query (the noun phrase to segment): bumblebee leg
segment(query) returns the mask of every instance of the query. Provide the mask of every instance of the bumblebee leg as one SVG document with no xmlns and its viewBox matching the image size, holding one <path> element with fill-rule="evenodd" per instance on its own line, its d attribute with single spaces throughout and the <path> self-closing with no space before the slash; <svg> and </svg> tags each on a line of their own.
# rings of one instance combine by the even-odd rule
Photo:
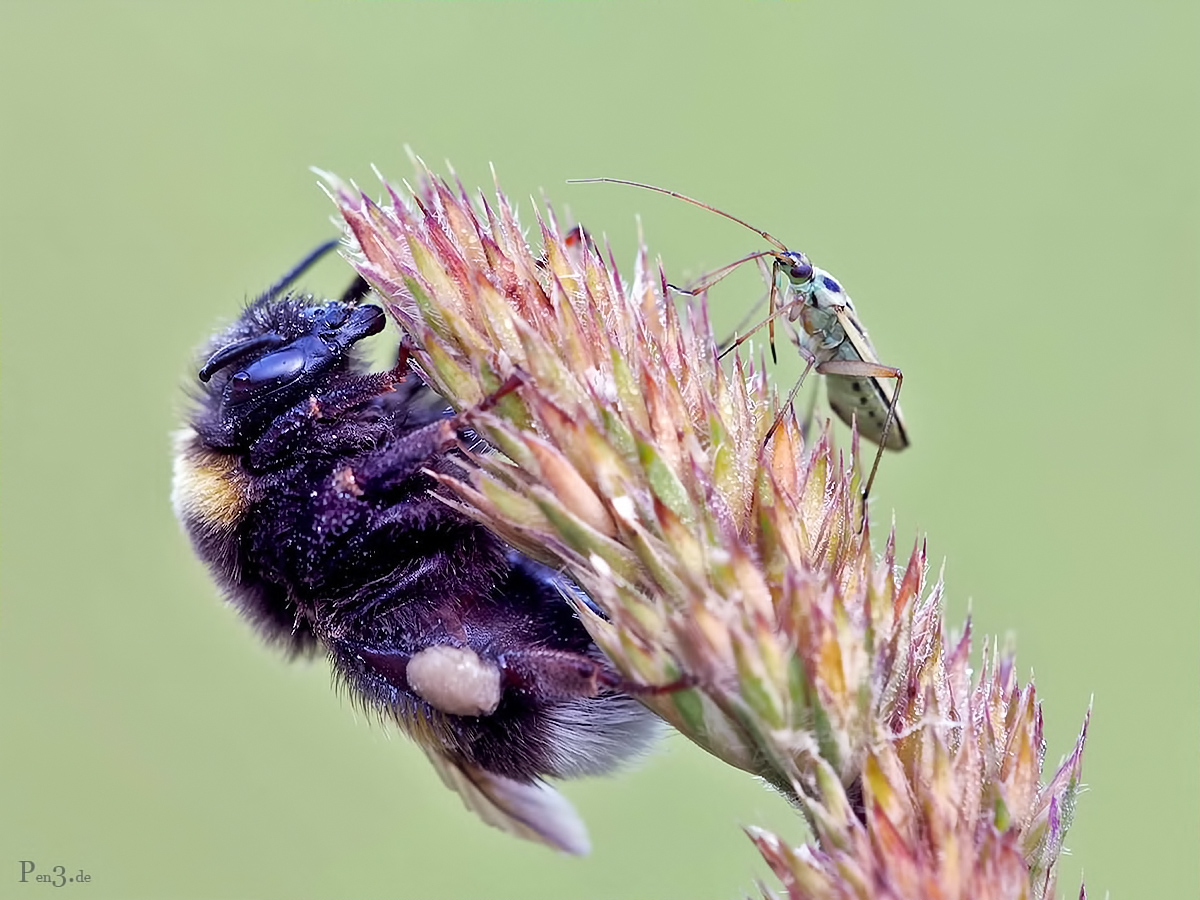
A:
<svg viewBox="0 0 1200 900">
<path fill-rule="evenodd" d="M 248 452 L 248 461 L 252 468 L 260 467 L 291 446 L 298 436 L 303 435 L 305 439 L 320 444 L 320 438 L 313 428 L 315 422 L 322 419 L 336 419 L 339 415 L 393 389 L 398 379 L 395 369 L 387 372 L 365 375 L 332 391 L 313 395 L 301 401 L 276 418 Z"/>
<path fill-rule="evenodd" d="M 595 697 L 608 685 L 609 675 L 616 676 L 606 669 L 605 664 L 585 654 L 562 650 L 528 649 L 503 653 L 497 659 L 501 672 L 504 689 L 521 691 L 543 700 L 558 700 Z"/>
<path fill-rule="evenodd" d="M 581 653 L 544 649 L 531 649 L 502 653 L 498 659 L 505 688 L 525 691 L 542 700 L 557 700 L 596 697 L 606 690 L 617 691 L 635 696 L 668 693 L 693 687 L 694 683 L 689 679 L 680 679 L 665 685 L 644 685 L 629 681 L 613 669 L 610 664 Z"/>
<path fill-rule="evenodd" d="M 446 450 L 458 441 L 454 419 L 443 419 L 422 427 L 394 440 L 385 448 L 355 466 L 355 480 L 365 494 L 386 492 L 419 473 L 433 457 Z"/>
</svg>

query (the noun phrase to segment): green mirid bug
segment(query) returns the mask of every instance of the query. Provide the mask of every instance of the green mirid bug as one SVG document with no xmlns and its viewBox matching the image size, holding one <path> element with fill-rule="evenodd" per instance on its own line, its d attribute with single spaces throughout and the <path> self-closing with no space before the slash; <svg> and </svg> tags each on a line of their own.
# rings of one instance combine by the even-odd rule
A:
<svg viewBox="0 0 1200 900">
<path fill-rule="evenodd" d="M 791 250 L 770 233 L 728 213 L 680 193 L 649 184 L 607 177 L 573 180 L 569 183 L 607 182 L 632 186 L 665 194 L 710 211 L 746 227 L 771 244 L 773 249 L 753 253 L 715 271 L 703 283 L 684 293 L 698 293 L 711 287 L 745 262 L 771 258 L 769 308 L 768 316 L 728 345 L 720 355 L 730 353 L 766 325 L 769 330 L 772 359 L 776 358 L 774 334 L 776 321 L 782 317 L 790 326 L 793 340 L 807 365 L 782 408 L 787 411 L 810 370 L 825 376 L 830 407 L 847 425 L 856 425 L 859 434 L 879 446 L 862 495 L 864 506 L 872 487 L 884 448 L 898 452 L 910 445 L 898 400 L 903 381 L 901 369 L 881 363 L 849 295 L 830 273 L 813 265 L 804 253 Z M 783 411 L 767 433 L 768 439 L 782 421 Z"/>
</svg>

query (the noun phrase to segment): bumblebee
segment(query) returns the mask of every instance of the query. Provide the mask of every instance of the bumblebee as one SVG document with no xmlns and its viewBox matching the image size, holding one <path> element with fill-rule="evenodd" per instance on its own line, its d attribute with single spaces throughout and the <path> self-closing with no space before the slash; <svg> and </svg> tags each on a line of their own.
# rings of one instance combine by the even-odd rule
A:
<svg viewBox="0 0 1200 900">
<path fill-rule="evenodd" d="M 508 547 L 488 530 L 437 499 L 428 470 L 453 474 L 461 460 L 458 443 L 470 440 L 448 406 L 401 363 L 387 372 L 369 372 L 359 342 L 384 330 L 385 313 L 366 300 L 369 286 L 358 278 L 340 299 L 322 300 L 288 290 L 307 269 L 338 245 L 332 241 L 316 249 L 210 341 L 191 389 L 193 405 L 177 437 L 172 504 L 193 546 L 230 603 L 271 643 L 292 657 L 324 653 L 338 680 L 363 707 L 397 723 L 425 750 L 446 782 L 488 823 L 567 852 L 587 853 L 587 833 L 571 806 L 544 779 L 607 773 L 645 750 L 657 730 L 657 719 L 628 694 L 568 603 L 589 601 L 563 576 Z"/>
</svg>

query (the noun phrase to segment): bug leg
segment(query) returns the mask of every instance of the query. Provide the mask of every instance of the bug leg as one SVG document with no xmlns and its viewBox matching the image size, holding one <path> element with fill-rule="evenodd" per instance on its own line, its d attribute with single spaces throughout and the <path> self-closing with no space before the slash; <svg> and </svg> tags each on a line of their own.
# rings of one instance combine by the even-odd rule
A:
<svg viewBox="0 0 1200 900">
<path fill-rule="evenodd" d="M 807 364 L 800 377 L 791 389 L 786 401 L 781 407 L 773 423 L 767 432 L 763 442 L 764 447 L 768 444 L 790 409 L 797 393 L 817 360 L 801 346 L 801 352 L 807 355 Z"/>
<path fill-rule="evenodd" d="M 684 288 L 668 283 L 669 288 L 678 293 L 691 296 L 700 294 L 710 289 L 729 275 L 739 267 L 747 262 L 762 258 L 773 254 L 773 251 L 758 251 L 708 273 L 702 277 L 697 284 L 689 288 Z"/>
<path fill-rule="evenodd" d="M 355 466 L 352 475 L 356 490 L 369 495 L 387 492 L 419 472 L 431 459 L 453 447 L 459 439 L 460 432 L 469 428 L 466 418 L 473 413 L 490 409 L 505 396 L 524 384 L 528 376 L 517 369 L 498 390 L 474 407 L 452 417 L 441 419 L 414 430 L 392 441 L 383 452 L 377 452 Z M 363 381 L 370 379 L 398 379 L 406 371 L 411 343 L 407 338 L 401 343 L 398 366 L 389 372 L 365 377 Z M 316 397 L 309 403 L 320 403 Z M 356 405 L 348 401 L 348 406 Z"/>
<path fill-rule="evenodd" d="M 472 414 L 488 410 L 529 380 L 527 374 L 517 368 L 499 389 L 476 405 L 450 417 L 444 418 L 414 430 L 393 441 L 384 452 L 373 455 L 355 468 L 354 477 L 359 488 L 368 493 L 390 490 L 416 473 L 436 456 L 449 450 L 465 437 L 474 435 L 469 419 Z M 398 366 L 389 375 L 407 367 L 408 349 L 402 341 Z M 468 439 L 472 451 L 487 450 L 487 443 L 475 437 L 478 443 Z"/>
<path fill-rule="evenodd" d="M 770 296 L 770 302 L 771 310 L 768 316 L 719 352 L 718 359 L 723 358 L 738 347 L 765 326 L 769 326 L 770 334 L 770 342 L 773 362 L 777 362 L 777 357 L 774 340 L 774 323 L 777 318 L 791 309 L 793 304 L 791 302 L 781 304 L 777 302 L 778 293 L 776 280 L 773 276 Z"/>
<path fill-rule="evenodd" d="M 722 340 L 718 345 L 718 350 L 722 357 L 728 349 L 731 343 L 738 337 L 761 308 L 769 300 L 769 291 L 762 295 L 737 324 L 728 337 Z"/>
<path fill-rule="evenodd" d="M 800 434 L 805 446 L 809 441 L 809 433 L 812 427 L 814 421 L 816 404 L 819 391 L 813 389 L 810 393 L 809 400 L 800 425 Z"/>
<path fill-rule="evenodd" d="M 395 367 L 391 371 L 397 382 L 405 380 L 409 371 L 409 361 L 416 346 L 411 337 L 405 332 L 401 338 L 397 352 L 397 362 Z"/>
<path fill-rule="evenodd" d="M 778 281 L 778 272 L 780 264 L 777 258 L 772 265 L 769 307 L 768 328 L 770 349 L 773 363 L 778 364 L 775 340 L 775 318 L 777 313 Z"/>
<path fill-rule="evenodd" d="M 544 700 L 557 700 L 598 696 L 605 686 L 604 664 L 588 655 L 566 650 L 526 649 L 503 653 L 497 659 L 502 675 L 504 688 L 527 692 Z"/>
<path fill-rule="evenodd" d="M 887 439 L 895 417 L 904 376 L 899 368 L 861 360 L 828 360 L 817 367 L 817 372 L 827 375 L 839 375 L 862 378 L 888 378 L 896 380 L 896 388 L 888 404 L 887 412 L 878 442 L 878 449 L 867 481 L 862 493 L 863 515 L 864 524 L 866 517 L 866 505 Z"/>
</svg>

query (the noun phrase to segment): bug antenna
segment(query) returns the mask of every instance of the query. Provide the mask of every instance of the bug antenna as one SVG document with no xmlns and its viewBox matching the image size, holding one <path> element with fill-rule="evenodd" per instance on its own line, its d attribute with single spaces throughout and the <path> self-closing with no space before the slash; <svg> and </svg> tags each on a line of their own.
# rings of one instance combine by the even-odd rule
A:
<svg viewBox="0 0 1200 900">
<path fill-rule="evenodd" d="M 261 295 L 259 300 L 264 302 L 275 299 L 295 281 L 324 256 L 338 247 L 340 239 L 332 239 L 320 245 L 312 251 L 278 281 Z"/>
<path fill-rule="evenodd" d="M 667 195 L 712 212 L 733 221 L 754 232 L 770 243 L 783 253 L 788 252 L 788 247 L 768 232 L 757 227 L 738 217 L 688 196 L 675 191 L 641 182 L 607 177 L 595 177 L 597 178 L 567 179 L 567 184 L 600 183 L 610 183 L 631 186 Z"/>
<path fill-rule="evenodd" d="M 710 272 L 705 275 L 691 287 L 687 288 L 671 285 L 667 286 L 679 293 L 690 295 L 695 295 L 708 290 L 725 278 L 742 265 L 748 262 L 768 256 L 774 256 L 774 251 L 760 251 L 741 258 L 718 269 Z"/>
</svg>

